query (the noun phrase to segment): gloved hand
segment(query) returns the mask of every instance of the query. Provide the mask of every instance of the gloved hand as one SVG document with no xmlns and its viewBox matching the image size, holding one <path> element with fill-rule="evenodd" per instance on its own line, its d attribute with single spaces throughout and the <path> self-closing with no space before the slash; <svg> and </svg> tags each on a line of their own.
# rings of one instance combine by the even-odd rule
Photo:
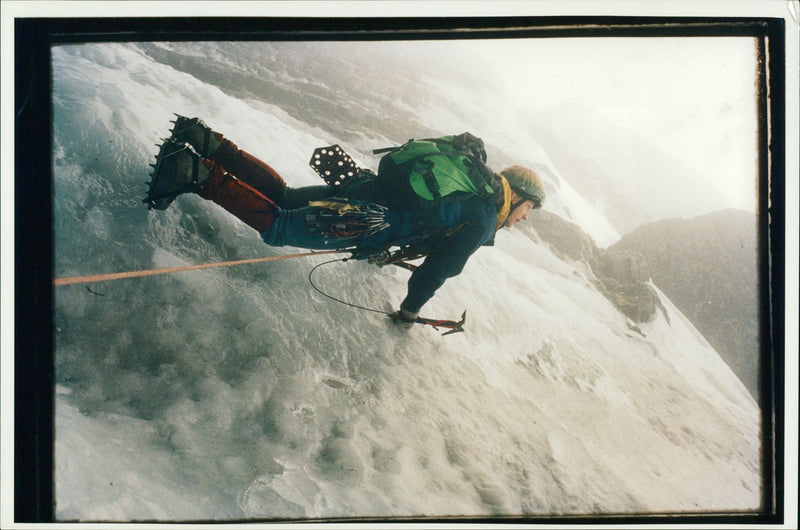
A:
<svg viewBox="0 0 800 530">
<path fill-rule="evenodd" d="M 391 317 L 394 323 L 399 325 L 406 329 L 411 328 L 415 322 L 419 314 L 418 312 L 412 312 L 406 309 L 401 305 L 400 309 L 392 314 Z"/>
</svg>

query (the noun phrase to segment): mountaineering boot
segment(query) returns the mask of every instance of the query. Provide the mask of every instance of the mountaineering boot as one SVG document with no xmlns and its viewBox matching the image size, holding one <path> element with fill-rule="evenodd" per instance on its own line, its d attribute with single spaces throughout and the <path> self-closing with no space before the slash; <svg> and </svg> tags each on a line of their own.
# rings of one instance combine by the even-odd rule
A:
<svg viewBox="0 0 800 530">
<path fill-rule="evenodd" d="M 283 178 L 270 166 L 247 152 L 239 149 L 237 145 L 226 138 L 221 133 L 213 131 L 199 117 L 189 118 L 176 114 L 176 120 L 172 132 L 172 139 L 190 143 L 202 157 L 210 159 L 225 168 L 225 170 L 251 186 L 280 205 L 285 193 L 287 185 Z"/>
<path fill-rule="evenodd" d="M 151 208 L 159 210 L 165 210 L 177 196 L 184 193 L 197 191 L 210 177 L 210 172 L 199 156 L 189 144 L 168 139 L 160 147 L 152 175 L 147 196 L 143 201 Z"/>
<path fill-rule="evenodd" d="M 202 158 L 210 158 L 220 145 L 222 135 L 213 131 L 200 119 L 196 117 L 190 118 L 176 114 L 176 118 L 171 134 L 171 139 L 178 142 L 191 144 L 194 149 L 200 154 Z"/>
<path fill-rule="evenodd" d="M 272 225 L 279 210 L 278 206 L 270 199 L 250 185 L 229 173 L 219 164 L 206 158 L 203 162 L 210 173 L 210 177 L 204 185 L 196 190 L 197 194 L 206 199 L 211 200 L 246 223 L 260 233 L 264 232 Z"/>
</svg>

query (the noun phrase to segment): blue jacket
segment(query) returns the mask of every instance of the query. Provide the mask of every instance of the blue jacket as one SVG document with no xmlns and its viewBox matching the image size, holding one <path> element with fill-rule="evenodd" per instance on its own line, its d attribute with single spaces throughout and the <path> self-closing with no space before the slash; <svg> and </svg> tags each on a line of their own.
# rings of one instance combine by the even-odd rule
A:
<svg viewBox="0 0 800 530">
<path fill-rule="evenodd" d="M 456 232 L 441 239 L 433 238 L 426 244 L 424 240 L 415 247 L 427 255 L 424 261 L 412 274 L 408 282 L 408 293 L 402 305 L 408 311 L 417 312 L 448 279 L 461 273 L 469 257 L 481 246 L 489 244 L 493 241 L 497 222 L 497 210 L 487 200 L 475 197 L 461 201 L 445 202 L 437 208 L 435 220 L 430 220 L 428 227 L 431 232 L 445 228 L 460 227 Z"/>
</svg>

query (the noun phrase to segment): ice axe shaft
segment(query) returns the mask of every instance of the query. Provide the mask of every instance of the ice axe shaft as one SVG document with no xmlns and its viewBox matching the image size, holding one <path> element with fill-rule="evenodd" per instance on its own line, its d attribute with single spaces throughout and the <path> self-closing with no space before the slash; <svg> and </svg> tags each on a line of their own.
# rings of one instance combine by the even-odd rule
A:
<svg viewBox="0 0 800 530">
<path fill-rule="evenodd" d="M 442 336 L 465 331 L 463 327 L 466 316 L 466 310 L 462 313 L 460 321 L 448 320 L 440 320 L 418 317 L 414 322 L 419 324 L 428 325 L 432 327 L 438 331 L 441 328 L 446 328 L 450 330 L 442 334 Z"/>
</svg>

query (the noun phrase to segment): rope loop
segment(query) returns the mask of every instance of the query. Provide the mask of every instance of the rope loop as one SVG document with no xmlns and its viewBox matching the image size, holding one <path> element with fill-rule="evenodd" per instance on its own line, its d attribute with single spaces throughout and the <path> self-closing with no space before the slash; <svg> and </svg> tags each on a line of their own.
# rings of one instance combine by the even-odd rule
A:
<svg viewBox="0 0 800 530">
<path fill-rule="evenodd" d="M 347 262 L 350 258 L 346 257 L 344 258 L 339 258 L 323 262 L 318 264 L 311 269 L 308 275 L 308 280 L 311 286 L 320 294 L 332 300 L 350 307 L 372 312 L 382 314 L 387 316 L 391 316 L 391 313 L 355 304 L 342 300 L 324 292 L 313 282 L 313 275 L 316 270 L 322 266 L 325 265 L 337 262 Z"/>
</svg>

